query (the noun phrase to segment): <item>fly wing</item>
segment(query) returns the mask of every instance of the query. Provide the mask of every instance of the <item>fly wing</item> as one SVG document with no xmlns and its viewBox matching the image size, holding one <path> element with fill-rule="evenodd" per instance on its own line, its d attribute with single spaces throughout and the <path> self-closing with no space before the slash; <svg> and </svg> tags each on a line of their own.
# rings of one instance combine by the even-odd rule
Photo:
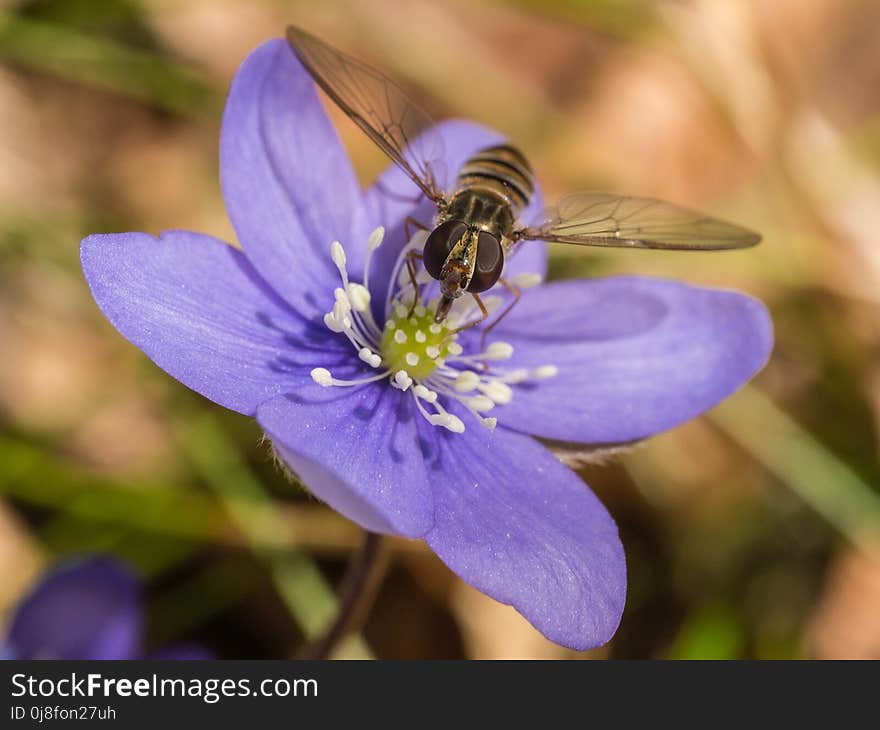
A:
<svg viewBox="0 0 880 730">
<path fill-rule="evenodd" d="M 718 250 L 743 248 L 757 244 L 761 239 L 760 235 L 742 227 L 656 199 L 629 197 L 606 193 L 581 192 L 564 197 L 556 207 L 546 210 L 542 222 L 535 226 L 523 228 L 513 235 L 519 239 L 531 239 L 591 246 L 620 247 L 678 250 Z"/>
<path fill-rule="evenodd" d="M 287 41 L 298 58 L 316 82 L 331 98 L 422 190 L 435 203 L 444 198 L 438 180 L 442 176 L 444 153 L 442 138 L 432 130 L 433 123 L 430 117 L 409 98 L 398 85 L 373 68 L 334 49 L 312 35 L 291 25 L 287 30 Z"/>
</svg>

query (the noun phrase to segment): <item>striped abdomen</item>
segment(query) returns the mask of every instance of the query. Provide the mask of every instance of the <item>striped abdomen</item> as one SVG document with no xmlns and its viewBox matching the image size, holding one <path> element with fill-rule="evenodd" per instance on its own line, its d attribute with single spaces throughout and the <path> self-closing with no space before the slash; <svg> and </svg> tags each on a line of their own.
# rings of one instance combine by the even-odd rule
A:
<svg viewBox="0 0 880 730">
<path fill-rule="evenodd" d="M 506 200 L 513 210 L 514 216 L 527 206 L 534 190 L 533 175 L 530 165 L 521 152 L 509 144 L 501 144 L 481 150 L 468 159 L 459 171 L 457 182 L 460 189 L 482 188 L 495 193 Z"/>
</svg>

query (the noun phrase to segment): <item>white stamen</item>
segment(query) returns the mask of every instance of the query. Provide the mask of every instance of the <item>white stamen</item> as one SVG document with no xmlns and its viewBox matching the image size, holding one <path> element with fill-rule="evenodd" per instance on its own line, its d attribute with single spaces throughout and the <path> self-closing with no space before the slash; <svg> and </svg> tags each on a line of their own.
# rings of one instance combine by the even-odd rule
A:
<svg viewBox="0 0 880 730">
<path fill-rule="evenodd" d="M 430 234 L 430 231 L 419 229 L 414 232 L 407 247 L 415 249 L 423 248 Z"/>
<path fill-rule="evenodd" d="M 490 315 L 499 308 L 503 302 L 502 298 L 496 295 L 490 295 L 482 298 L 483 303 L 487 310 Z"/>
<path fill-rule="evenodd" d="M 455 433 L 462 433 L 465 431 L 465 427 L 462 421 L 455 415 L 447 413 L 439 413 L 429 416 L 429 422 L 435 425 L 441 426 Z"/>
<path fill-rule="evenodd" d="M 521 289 L 527 289 L 536 286 L 542 282 L 542 275 L 535 273 L 522 273 L 513 277 L 512 282 L 515 286 Z"/>
<path fill-rule="evenodd" d="M 442 330 L 442 325 L 437 323 L 434 323 L 429 326 L 429 331 L 433 334 L 439 334 Z"/>
<path fill-rule="evenodd" d="M 394 374 L 393 379 L 394 384 L 403 391 L 405 391 L 412 385 L 413 381 L 405 370 L 399 370 Z"/>
<path fill-rule="evenodd" d="M 489 381 L 479 386 L 479 390 L 487 396 L 493 401 L 498 404 L 504 404 L 509 403 L 512 398 L 513 394 L 512 390 L 509 386 L 502 382 L 496 380 Z"/>
<path fill-rule="evenodd" d="M 544 365 L 536 368 L 531 372 L 531 376 L 536 379 L 545 379 L 555 377 L 558 373 L 558 367 L 554 365 Z"/>
<path fill-rule="evenodd" d="M 333 379 L 330 371 L 324 368 L 319 367 L 311 370 L 310 374 L 315 383 L 323 387 L 328 387 L 332 385 Z"/>
<path fill-rule="evenodd" d="M 467 392 L 475 389 L 479 385 L 480 381 L 479 376 L 472 371 L 466 370 L 460 372 L 455 379 L 454 386 L 455 390 L 459 392 Z"/>
<path fill-rule="evenodd" d="M 324 323 L 332 332 L 339 333 L 343 331 L 342 325 L 332 312 L 324 314 Z"/>
<path fill-rule="evenodd" d="M 514 349 L 512 345 L 506 342 L 500 341 L 495 341 L 490 344 L 483 355 L 485 359 L 494 360 L 503 360 L 508 359 L 512 356 Z"/>
<path fill-rule="evenodd" d="M 381 357 L 368 348 L 364 347 L 359 350 L 359 357 L 360 359 L 374 368 L 378 368 L 381 364 Z"/>
<path fill-rule="evenodd" d="M 431 345 L 426 347 L 425 351 L 427 355 L 430 359 L 434 360 L 439 357 L 440 352 L 440 348 L 434 345 Z"/>
<path fill-rule="evenodd" d="M 446 422 L 444 425 L 447 429 L 454 433 L 462 433 L 466 430 L 464 424 L 456 415 L 445 413 Z"/>
<path fill-rule="evenodd" d="M 369 292 L 363 285 L 356 283 L 349 283 L 347 290 L 348 300 L 352 308 L 357 311 L 363 312 L 369 308 L 371 296 Z"/>
<path fill-rule="evenodd" d="M 529 378 L 530 372 L 526 369 L 517 369 L 507 373 L 502 379 L 505 382 L 513 384 L 521 383 Z"/>
<path fill-rule="evenodd" d="M 415 300 L 415 294 L 414 290 L 410 289 L 400 293 L 398 301 L 405 307 L 407 314 L 401 315 L 401 319 L 407 315 L 412 307 Z"/>
<path fill-rule="evenodd" d="M 331 258 L 340 271 L 344 270 L 346 266 L 346 255 L 342 244 L 338 241 L 333 241 L 330 248 Z"/>
<path fill-rule="evenodd" d="M 490 410 L 496 406 L 495 402 L 487 396 L 483 395 L 477 395 L 469 398 L 466 402 L 473 410 L 480 412 L 485 412 Z"/>
<path fill-rule="evenodd" d="M 451 342 L 447 345 L 447 349 L 450 355 L 456 356 L 461 355 L 463 351 L 463 347 L 456 342 Z"/>
<path fill-rule="evenodd" d="M 384 239 L 385 231 L 384 226 L 379 226 L 373 230 L 369 236 L 367 244 L 370 251 L 374 250 L 380 246 Z"/>
<path fill-rule="evenodd" d="M 438 394 L 421 384 L 416 384 L 413 389 L 415 396 L 429 403 L 433 403 L 437 401 Z"/>
<path fill-rule="evenodd" d="M 341 289 L 337 289 L 337 292 L 342 292 L 337 297 L 334 303 L 333 308 L 334 315 L 341 319 L 344 316 L 348 315 L 352 308 L 348 296 Z"/>
<path fill-rule="evenodd" d="M 372 376 L 353 380 L 345 380 L 334 378 L 329 371 L 324 368 L 316 368 L 311 371 L 311 376 L 315 382 L 323 387 L 333 386 L 344 387 L 356 386 L 366 384 L 387 378 L 391 372 L 386 370 Z"/>
</svg>

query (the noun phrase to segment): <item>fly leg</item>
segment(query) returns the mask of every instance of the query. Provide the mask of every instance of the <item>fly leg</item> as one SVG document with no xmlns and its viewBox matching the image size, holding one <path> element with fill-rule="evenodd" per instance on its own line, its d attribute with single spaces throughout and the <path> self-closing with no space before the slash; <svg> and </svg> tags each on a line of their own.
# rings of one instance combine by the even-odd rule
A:
<svg viewBox="0 0 880 730">
<path fill-rule="evenodd" d="M 481 346 L 481 351 L 485 350 L 486 339 L 491 330 L 497 326 L 511 311 L 520 300 L 523 292 L 516 286 L 503 277 L 499 277 L 499 283 L 512 295 L 513 299 L 501 313 L 482 333 Z"/>
<path fill-rule="evenodd" d="M 453 330 L 453 334 L 457 334 L 480 324 L 488 318 L 489 313 L 485 305 L 479 295 L 475 293 L 471 293 L 471 295 L 481 310 L 481 314 L 479 318 L 471 322 L 457 328 Z"/>
<path fill-rule="evenodd" d="M 416 259 L 420 260 L 423 258 L 422 253 L 412 250 L 405 255 L 405 262 L 414 292 L 414 297 L 407 316 L 411 316 L 420 299 L 420 292 L 417 280 L 417 268 L 415 262 Z M 407 242 L 411 240 L 412 235 L 409 230 L 411 226 L 417 230 L 429 231 L 428 227 L 411 216 L 407 216 L 404 221 L 404 231 Z"/>
<path fill-rule="evenodd" d="M 410 281 L 413 288 L 414 296 L 408 312 L 407 317 L 411 317 L 415 308 L 419 303 L 420 299 L 420 288 L 417 277 L 418 272 L 417 267 L 416 260 L 421 261 L 424 255 L 416 250 L 412 250 L 406 253 L 404 261 L 407 268 Z"/>
<path fill-rule="evenodd" d="M 410 232 L 410 225 L 417 230 L 430 231 L 429 227 L 410 216 L 406 216 L 404 223 L 404 229 L 405 237 L 407 242 L 411 241 L 412 235 Z"/>
</svg>

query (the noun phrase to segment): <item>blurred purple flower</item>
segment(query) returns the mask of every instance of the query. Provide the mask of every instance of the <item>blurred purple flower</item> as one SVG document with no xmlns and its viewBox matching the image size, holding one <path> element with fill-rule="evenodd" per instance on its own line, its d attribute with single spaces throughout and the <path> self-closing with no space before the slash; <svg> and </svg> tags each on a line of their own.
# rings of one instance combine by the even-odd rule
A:
<svg viewBox="0 0 880 730">
<path fill-rule="evenodd" d="M 142 658 L 161 659 L 211 659 L 210 654 L 196 645 L 180 645 L 161 650 L 153 656 L 144 657 L 141 652 L 143 624 L 142 590 L 139 580 L 124 566 L 111 558 L 91 557 L 61 564 L 45 575 L 18 605 L 12 617 L 6 639 L 0 651 L 0 657 L 7 659 L 125 660 Z"/>
<path fill-rule="evenodd" d="M 119 331 L 171 375 L 218 404 L 258 419 L 282 459 L 318 497 L 368 530 L 423 539 L 451 569 L 476 588 L 517 609 L 550 640 L 579 650 L 603 644 L 614 634 L 624 606 L 626 586 L 625 558 L 614 521 L 588 488 L 533 437 L 595 445 L 641 439 L 691 419 L 731 394 L 763 366 L 772 344 L 771 324 L 763 304 L 740 294 L 636 277 L 553 283 L 528 290 L 511 315 L 494 330 L 487 351 L 479 359 L 480 333 L 462 332 L 452 344 L 430 327 L 430 313 L 417 310 L 412 324 L 398 278 L 407 216 L 430 222 L 432 210 L 428 202 L 414 203 L 416 187 L 394 166 L 363 193 L 309 78 L 282 41 L 272 40 L 251 53 L 233 81 L 224 117 L 221 145 L 221 178 L 227 208 L 244 252 L 202 234 L 168 231 L 158 239 L 141 232 L 90 236 L 82 244 L 82 267 L 100 308 Z M 453 121 L 438 125 L 447 150 L 446 169 L 453 172 L 476 150 L 502 140 L 499 134 L 469 122 Z M 546 274 L 546 246 L 528 243 L 509 261 L 506 274 L 526 284 Z M 488 373 L 474 366 L 481 359 L 493 363 Z M 539 194 L 526 217 L 541 207 Z"/>
</svg>

